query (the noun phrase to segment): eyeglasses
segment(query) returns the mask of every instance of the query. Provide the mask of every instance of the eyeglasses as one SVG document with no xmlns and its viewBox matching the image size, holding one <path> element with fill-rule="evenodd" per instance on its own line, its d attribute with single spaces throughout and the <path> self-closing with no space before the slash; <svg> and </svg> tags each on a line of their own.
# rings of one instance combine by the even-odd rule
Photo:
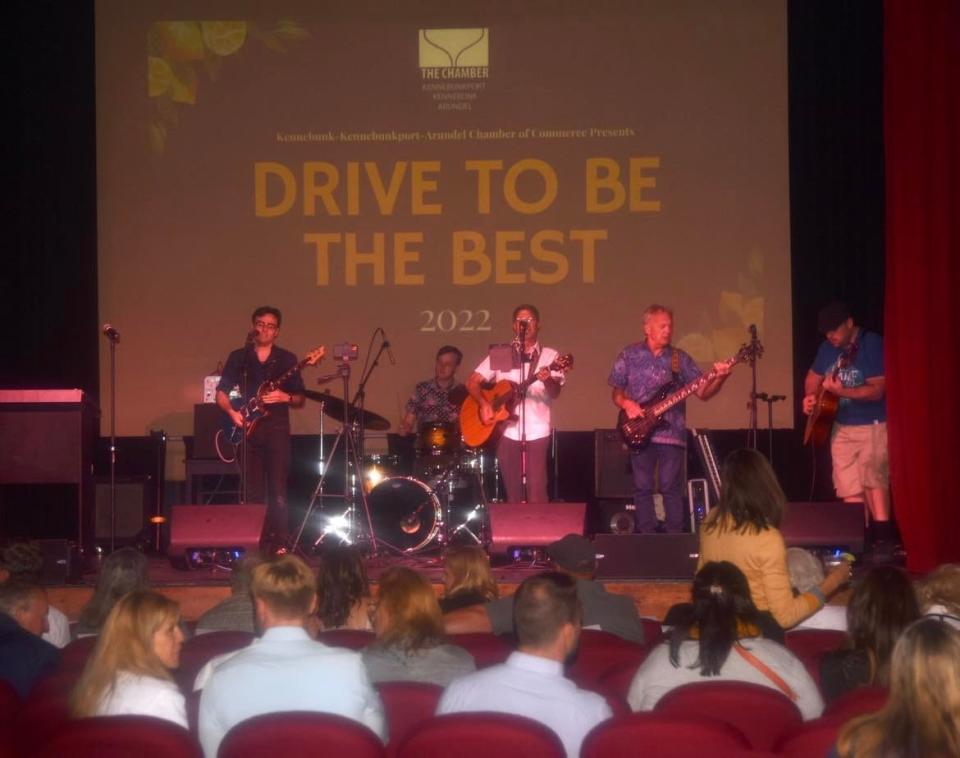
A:
<svg viewBox="0 0 960 758">
<path fill-rule="evenodd" d="M 279 329 L 279 324 L 268 322 L 258 321 L 254 323 L 255 328 L 266 330 L 275 330 Z"/>
</svg>

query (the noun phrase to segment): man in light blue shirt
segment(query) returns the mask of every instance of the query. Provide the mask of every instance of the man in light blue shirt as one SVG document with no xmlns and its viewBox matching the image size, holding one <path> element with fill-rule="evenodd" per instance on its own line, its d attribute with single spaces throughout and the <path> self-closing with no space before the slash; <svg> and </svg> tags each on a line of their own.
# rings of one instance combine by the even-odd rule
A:
<svg viewBox="0 0 960 758">
<path fill-rule="evenodd" d="M 520 715 L 540 722 L 555 732 L 563 744 L 568 758 L 578 757 L 583 739 L 594 726 L 612 716 L 610 707 L 601 695 L 581 690 L 563 674 L 563 662 L 576 647 L 581 627 L 581 613 L 575 578 L 564 574 L 552 572 L 529 578 L 522 583 L 514 596 L 514 623 L 519 646 L 504 664 L 488 668 L 454 681 L 445 691 L 438 706 L 437 714 L 489 711 Z"/>
<path fill-rule="evenodd" d="M 382 703 L 370 682 L 359 653 L 324 645 L 311 639 L 304 628 L 305 618 L 316 610 L 315 578 L 307 565 L 296 556 L 287 555 L 256 568 L 251 586 L 258 622 L 264 633 L 253 645 L 226 659 L 213 670 L 201 696 L 199 718 L 199 736 L 206 758 L 215 758 L 221 741 L 229 730 L 239 722 L 264 713 L 309 710 L 344 716 L 365 725 L 386 742 L 386 729 Z"/>
</svg>

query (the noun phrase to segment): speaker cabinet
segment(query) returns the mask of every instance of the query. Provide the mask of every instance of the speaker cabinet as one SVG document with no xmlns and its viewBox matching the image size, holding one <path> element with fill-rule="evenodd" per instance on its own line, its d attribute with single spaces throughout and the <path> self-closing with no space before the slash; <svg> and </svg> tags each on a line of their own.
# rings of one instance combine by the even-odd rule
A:
<svg viewBox="0 0 960 758">
<path fill-rule="evenodd" d="M 510 503 L 489 503 L 488 508 L 491 530 L 491 542 L 489 549 L 491 553 L 506 553 L 511 548 L 536 547 L 546 546 L 570 533 L 583 535 L 586 503 L 553 502 L 536 504 Z"/>
<path fill-rule="evenodd" d="M 150 479 L 126 478 L 116 480 L 116 519 L 115 540 L 122 544 L 133 544 L 148 529 L 151 512 L 152 492 Z M 109 543 L 111 532 L 111 491 L 109 482 L 98 479 L 96 483 L 96 504 L 95 537 L 98 543 Z"/>
<path fill-rule="evenodd" d="M 617 429 L 594 429 L 595 497 L 607 499 L 620 498 L 632 498 L 634 490 L 629 448 L 625 445 Z"/>
<path fill-rule="evenodd" d="M 685 533 L 674 534 L 649 534 L 597 535 L 594 541 L 597 557 L 596 579 L 693 579 L 699 557 L 698 535 Z"/>
<path fill-rule="evenodd" d="M 194 432 L 192 454 L 192 459 L 211 460 L 218 459 L 214 439 L 217 432 L 222 427 L 225 415 L 215 403 L 194 404 Z"/>
<path fill-rule="evenodd" d="M 167 555 L 172 559 L 181 556 L 188 550 L 212 548 L 243 548 L 248 553 L 257 553 L 266 513 L 266 504 L 246 504 L 242 505 L 173 505 L 171 516 L 171 537 Z"/>
</svg>

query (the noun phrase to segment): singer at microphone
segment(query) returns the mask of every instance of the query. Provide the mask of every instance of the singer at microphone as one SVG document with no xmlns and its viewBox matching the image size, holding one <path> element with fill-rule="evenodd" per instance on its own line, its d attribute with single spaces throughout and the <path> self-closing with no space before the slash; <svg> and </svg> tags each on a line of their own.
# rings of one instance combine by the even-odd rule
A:
<svg viewBox="0 0 960 758">
<path fill-rule="evenodd" d="M 120 335 L 118 330 L 109 323 L 105 323 L 102 328 L 103 333 L 110 341 L 115 343 L 119 343 L 120 339 Z"/>
</svg>

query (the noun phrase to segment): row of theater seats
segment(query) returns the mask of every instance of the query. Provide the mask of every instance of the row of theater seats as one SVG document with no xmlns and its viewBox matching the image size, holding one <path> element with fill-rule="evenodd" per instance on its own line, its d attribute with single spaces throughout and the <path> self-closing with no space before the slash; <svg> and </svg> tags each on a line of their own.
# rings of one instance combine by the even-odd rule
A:
<svg viewBox="0 0 960 758">
<path fill-rule="evenodd" d="M 661 700 L 653 714 L 630 714 L 625 699 L 633 675 L 649 649 L 601 632 L 584 630 L 578 655 L 567 673 L 581 686 L 605 694 L 616 718 L 598 727 L 585 743 L 583 756 L 700 755 L 709 747 L 710 755 L 822 755 L 831 747 L 842 724 L 852 716 L 880 708 L 887 697 L 884 690 L 863 689 L 832 703 L 822 718 L 804 724 L 795 705 L 774 689 L 741 683 L 708 681 L 676 689 Z M 364 727 L 324 714 L 271 714 L 236 727 L 237 734 L 225 741 L 222 755 L 256 756 L 260 739 L 274 758 L 282 741 L 293 740 L 292 753 L 311 756 L 311 746 L 325 745 L 322 755 L 337 755 L 446 756 L 455 750 L 459 758 L 491 755 L 555 755 L 560 748 L 553 734 L 535 723 L 487 714 L 433 717 L 442 690 L 435 685 L 397 682 L 377 685 L 385 706 L 391 740 L 386 749 Z M 186 695 L 192 734 L 161 722 L 125 717 L 69 721 L 67 697 L 93 644 L 83 639 L 65 648 L 60 671 L 35 686 L 26 703 L 0 703 L 0 744 L 0 756 L 107 755 L 197 755 L 196 722 L 200 694 L 191 692 L 196 673 L 211 657 L 246 646 L 252 637 L 247 633 L 218 632 L 194 637 L 184 644 L 177 679 Z M 504 661 L 511 649 L 506 641 L 489 634 L 457 635 L 453 640 L 473 653 L 479 668 Z M 809 665 L 818 662 L 818 655 L 840 644 L 831 634 L 796 632 L 788 635 L 788 645 Z M 369 633 L 340 631 L 323 634 L 326 643 L 358 649 L 373 641 Z M 150 752 L 151 739 L 166 746 L 161 752 Z M 134 750 L 129 741 L 143 738 L 147 744 Z M 100 745 L 98 753 L 85 752 L 84 744 Z M 110 743 L 119 746 L 116 754 L 102 752 Z"/>
</svg>

